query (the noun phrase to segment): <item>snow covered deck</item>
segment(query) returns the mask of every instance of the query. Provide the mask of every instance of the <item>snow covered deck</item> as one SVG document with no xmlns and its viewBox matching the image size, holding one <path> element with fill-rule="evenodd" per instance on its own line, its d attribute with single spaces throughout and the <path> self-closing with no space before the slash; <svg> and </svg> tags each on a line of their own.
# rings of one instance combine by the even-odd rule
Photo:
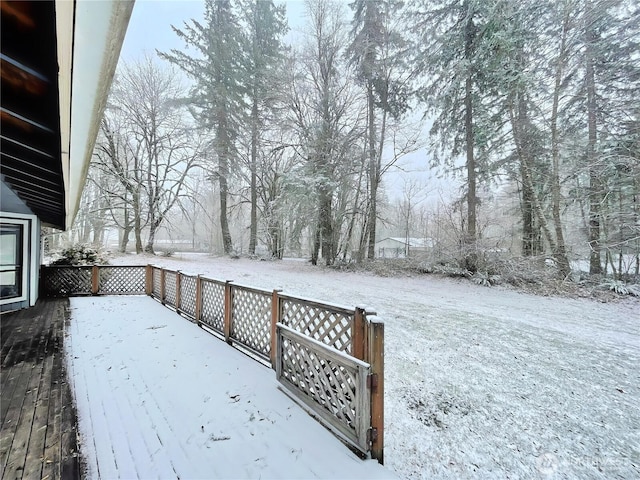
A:
<svg viewBox="0 0 640 480">
<path fill-rule="evenodd" d="M 90 478 L 394 478 L 395 474 L 373 461 L 362 461 L 285 394 L 280 388 L 273 371 L 225 344 L 148 297 L 90 297 L 71 299 L 71 318 L 70 335 L 67 339 L 67 356 L 77 404 L 81 450 Z"/>
</svg>

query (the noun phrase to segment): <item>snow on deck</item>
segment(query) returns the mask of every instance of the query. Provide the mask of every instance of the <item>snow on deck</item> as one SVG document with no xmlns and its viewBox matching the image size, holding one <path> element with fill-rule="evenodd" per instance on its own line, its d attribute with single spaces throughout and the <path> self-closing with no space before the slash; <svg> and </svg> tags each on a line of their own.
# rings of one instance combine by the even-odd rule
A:
<svg viewBox="0 0 640 480">
<path fill-rule="evenodd" d="M 394 473 L 371 460 L 361 460 L 279 389 L 274 372 L 253 360 L 147 297 L 93 297 L 71 299 L 71 323 L 67 354 L 78 410 L 81 449 L 88 471 L 87 478 L 183 478 L 396 478 Z"/>
</svg>

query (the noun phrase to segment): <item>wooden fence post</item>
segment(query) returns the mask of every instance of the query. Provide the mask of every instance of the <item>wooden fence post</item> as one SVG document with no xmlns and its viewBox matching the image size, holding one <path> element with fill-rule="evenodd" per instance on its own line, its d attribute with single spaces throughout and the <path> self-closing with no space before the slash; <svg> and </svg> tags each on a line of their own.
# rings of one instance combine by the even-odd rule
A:
<svg viewBox="0 0 640 480">
<path fill-rule="evenodd" d="M 233 302 L 233 292 L 231 283 L 234 281 L 228 279 L 225 283 L 224 311 L 224 332 L 225 340 L 228 344 L 232 344 L 231 337 L 232 312 Z"/>
<path fill-rule="evenodd" d="M 200 275 L 197 275 L 196 280 L 195 304 L 195 320 L 198 326 L 201 326 L 201 320 L 200 322 L 201 317 L 202 305 L 202 290 L 201 279 Z"/>
<path fill-rule="evenodd" d="M 370 330 L 371 328 L 369 318 L 377 317 L 377 313 L 374 311 L 370 311 L 365 309 L 364 314 L 363 335 L 364 341 L 363 348 L 364 352 L 364 356 L 363 360 L 367 362 L 367 363 L 371 363 L 370 356 Z"/>
<path fill-rule="evenodd" d="M 178 269 L 175 274 L 175 287 L 176 291 L 175 296 L 175 304 L 176 312 L 180 314 L 181 308 L 181 273 Z"/>
<path fill-rule="evenodd" d="M 145 293 L 146 295 L 151 296 L 153 291 L 153 268 L 149 263 L 145 268 Z"/>
<path fill-rule="evenodd" d="M 372 429 L 371 434 L 371 454 L 372 458 L 378 460 L 379 464 L 384 464 L 384 323 L 379 319 L 373 316 L 369 323 L 369 362 L 371 366 L 371 425 Z"/>
<path fill-rule="evenodd" d="M 366 320 L 364 307 L 356 307 L 355 309 L 354 320 L 352 328 L 352 356 L 361 360 L 365 361 L 365 326 Z"/>
<path fill-rule="evenodd" d="M 277 361 L 276 351 L 277 349 L 277 332 L 276 325 L 280 320 L 280 303 L 278 293 L 283 290 L 278 289 L 274 289 L 272 293 L 271 316 L 271 341 L 270 348 L 271 364 L 273 369 L 276 369 Z"/>
<path fill-rule="evenodd" d="M 92 295 L 97 295 L 99 291 L 100 285 L 99 273 L 99 268 L 97 265 L 93 265 L 92 268 L 92 278 L 91 291 Z"/>
<path fill-rule="evenodd" d="M 165 269 L 161 267 L 160 272 L 160 300 L 163 305 L 165 304 L 166 292 L 166 276 Z"/>
</svg>

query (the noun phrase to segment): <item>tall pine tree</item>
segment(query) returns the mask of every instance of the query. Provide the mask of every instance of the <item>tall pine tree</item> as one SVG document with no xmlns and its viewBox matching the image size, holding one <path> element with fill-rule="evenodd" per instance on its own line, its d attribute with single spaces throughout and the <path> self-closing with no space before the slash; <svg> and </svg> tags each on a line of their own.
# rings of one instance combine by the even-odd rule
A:
<svg viewBox="0 0 640 480">
<path fill-rule="evenodd" d="M 201 24 L 194 20 L 184 25 L 183 29 L 173 28 L 177 35 L 184 40 L 187 46 L 195 47 L 199 54 L 191 56 L 182 51 L 174 49 L 167 53 L 158 52 L 160 56 L 177 65 L 195 80 L 195 85 L 191 93 L 194 114 L 200 125 L 214 133 L 213 152 L 217 160 L 217 169 L 211 171 L 211 177 L 217 179 L 219 187 L 220 207 L 220 224 L 225 254 L 233 253 L 233 245 L 229 227 L 228 214 L 229 181 L 233 168 L 237 163 L 237 151 L 235 142 L 240 129 L 241 117 L 245 109 L 245 95 L 247 91 L 243 78 L 246 74 L 245 52 L 243 44 L 243 34 L 230 0 L 205 0 L 205 23 Z"/>
<path fill-rule="evenodd" d="M 367 242 L 367 257 L 371 259 L 375 257 L 376 227 L 378 214 L 377 197 L 382 175 L 382 155 L 384 149 L 388 115 L 398 118 L 408 109 L 408 95 L 403 80 L 404 66 L 399 53 L 405 42 L 399 32 L 394 30 L 392 26 L 397 22 L 402 3 L 396 0 L 357 0 L 350 4 L 353 12 L 351 39 L 347 54 L 351 62 L 357 68 L 357 77 L 365 92 L 367 107 L 367 121 L 366 150 L 369 193 L 367 218 L 365 220 L 365 233 L 363 237 Z"/>
<path fill-rule="evenodd" d="M 279 87 L 282 83 L 280 70 L 283 65 L 284 49 L 282 38 L 288 29 L 285 16 L 285 6 L 275 6 L 272 0 L 242 0 L 241 5 L 241 17 L 245 25 L 247 54 L 245 67 L 246 71 L 245 79 L 250 106 L 249 121 L 250 152 L 248 161 L 250 177 L 250 223 L 249 254 L 255 254 L 258 225 L 258 189 L 257 182 L 258 158 L 267 117 L 277 101 Z"/>
</svg>

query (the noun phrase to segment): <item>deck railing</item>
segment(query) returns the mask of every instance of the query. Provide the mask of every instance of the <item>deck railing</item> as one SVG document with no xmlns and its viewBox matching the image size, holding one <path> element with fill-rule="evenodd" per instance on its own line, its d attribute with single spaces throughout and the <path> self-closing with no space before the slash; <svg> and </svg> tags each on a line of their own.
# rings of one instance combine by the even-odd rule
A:
<svg viewBox="0 0 640 480">
<path fill-rule="evenodd" d="M 350 308 L 284 294 L 278 290 L 267 290 L 149 265 L 144 266 L 47 266 L 42 269 L 42 286 L 44 294 L 51 296 L 137 294 L 149 295 L 186 318 L 275 369 L 277 377 L 288 393 L 314 412 L 321 422 L 353 447 L 383 463 L 384 388 L 383 375 L 384 324 L 372 312 L 362 308 Z"/>
</svg>

